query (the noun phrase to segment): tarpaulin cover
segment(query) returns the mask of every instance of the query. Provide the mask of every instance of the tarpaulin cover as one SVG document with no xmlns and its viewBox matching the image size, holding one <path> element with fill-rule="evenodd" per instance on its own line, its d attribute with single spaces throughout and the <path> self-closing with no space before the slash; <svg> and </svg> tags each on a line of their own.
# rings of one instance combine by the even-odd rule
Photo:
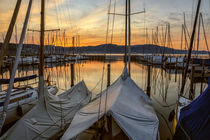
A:
<svg viewBox="0 0 210 140">
<path fill-rule="evenodd" d="M 156 140 L 158 134 L 158 130 L 159 122 L 155 112 L 153 106 L 151 99 L 143 92 L 128 75 L 126 70 L 124 70 L 124 73 L 109 87 L 101 93 L 101 100 L 99 95 L 98 97 L 83 108 L 78 111 L 74 117 L 70 126 L 65 133 L 61 139 L 64 140 L 68 140 L 78 135 L 98 121 L 98 119 L 105 115 L 111 115 L 116 122 L 119 126 L 130 139 L 135 140 Z M 100 109 L 99 107 L 100 104 Z"/>
<path fill-rule="evenodd" d="M 187 106 L 181 109 L 180 117 L 179 120 L 176 133 L 175 134 L 174 138 L 177 139 L 189 139 L 189 138 L 193 140 L 209 140 L 210 138 L 210 77 L 209 79 L 209 84 L 206 90 L 190 104 Z"/>
<path fill-rule="evenodd" d="M 59 132 L 67 126 L 69 125 L 72 120 L 73 117 L 78 110 L 89 102 L 91 98 L 91 94 L 87 88 L 84 82 L 82 81 L 70 89 L 63 93 L 57 96 L 58 95 L 53 95 L 49 93 L 46 87 L 45 87 L 43 95 L 43 98 L 40 98 L 37 104 L 8 131 L 3 135 L 1 139 L 13 140 L 14 139 L 24 140 L 37 139 L 49 139 L 57 133 Z"/>
</svg>

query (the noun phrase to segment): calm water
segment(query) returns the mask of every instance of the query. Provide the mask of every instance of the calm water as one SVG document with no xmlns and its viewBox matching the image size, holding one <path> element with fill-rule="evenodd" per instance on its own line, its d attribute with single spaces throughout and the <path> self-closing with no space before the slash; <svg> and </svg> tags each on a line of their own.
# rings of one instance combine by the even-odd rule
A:
<svg viewBox="0 0 210 140">
<path fill-rule="evenodd" d="M 161 140 L 172 139 L 172 122 L 168 122 L 168 116 L 171 110 L 175 109 L 175 104 L 177 99 L 180 86 L 181 74 L 175 74 L 171 71 L 172 75 L 160 68 L 154 68 L 153 66 L 151 74 L 151 97 L 160 122 L 160 126 L 159 129 Z M 98 61 L 84 61 L 80 63 L 75 63 L 75 84 L 82 80 L 84 80 L 89 90 L 93 93 L 93 98 L 97 94 L 101 92 L 101 86 L 103 90 L 106 88 L 107 80 L 107 63 L 102 62 Z M 50 65 L 46 66 L 45 71 L 45 80 L 49 75 L 50 81 L 56 84 L 59 90 L 58 94 L 70 88 L 71 82 L 70 63 L 62 64 Z M 136 62 L 131 62 L 131 76 L 138 86 L 142 88 L 145 92 L 147 87 L 147 66 Z M 121 75 L 124 65 L 123 61 L 116 61 L 111 63 L 111 84 Z M 17 77 L 35 74 L 38 74 L 38 66 L 34 66 L 36 67 L 31 67 L 19 68 L 16 75 Z M 28 81 L 26 82 L 16 83 L 15 86 L 30 85 L 33 87 L 37 87 L 38 77 L 37 79 Z M 196 97 L 200 94 L 200 83 L 195 85 L 196 89 Z M 185 90 L 186 96 L 188 96 L 189 90 L 189 81 L 188 79 Z M 9 78 L 9 73 L 8 71 L 3 74 L 3 78 Z M 4 84 L 3 89 L 5 89 L 8 87 Z M 204 88 L 207 86 L 206 83 Z"/>
</svg>

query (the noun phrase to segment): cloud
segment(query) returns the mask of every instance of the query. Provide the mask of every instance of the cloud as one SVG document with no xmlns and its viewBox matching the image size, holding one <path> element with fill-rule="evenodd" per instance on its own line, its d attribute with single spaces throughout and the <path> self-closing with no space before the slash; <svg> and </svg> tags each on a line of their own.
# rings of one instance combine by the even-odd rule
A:
<svg viewBox="0 0 210 140">
<path fill-rule="evenodd" d="M 105 43 L 106 36 L 107 22 L 107 16 L 109 0 L 46 0 L 46 29 L 59 28 L 62 30 L 61 33 L 65 30 L 67 36 L 71 39 L 72 36 L 77 35 L 81 35 L 81 42 L 85 45 L 92 45 L 101 44 Z M 176 39 L 173 39 L 176 44 L 179 44 L 181 28 L 181 24 L 183 23 L 183 12 L 185 12 L 186 18 L 186 22 L 189 30 L 191 28 L 192 20 L 192 5 L 195 8 L 196 3 L 193 5 L 192 1 L 186 0 L 175 0 L 177 1 L 169 0 L 149 0 L 145 1 L 145 6 L 143 1 L 133 0 L 131 4 L 132 12 L 136 12 L 141 11 L 146 7 L 146 13 L 132 16 L 132 43 L 137 44 L 144 43 L 144 23 L 150 34 L 152 29 L 156 30 L 157 25 L 161 31 L 162 27 L 165 29 L 166 24 L 170 23 L 171 27 L 171 35 Z M 16 2 L 16 0 L 0 0 L 0 32 L 5 34 L 8 28 L 9 23 L 11 19 Z M 124 17 L 120 16 L 115 16 L 114 37 L 114 43 L 119 44 L 124 44 L 124 26 L 125 24 Z M 40 0 L 34 0 L 33 2 L 31 14 L 28 28 L 36 29 L 40 29 Z M 28 4 L 29 0 L 22 0 L 21 8 L 18 17 L 17 21 L 18 29 L 18 35 L 20 35 Z M 204 20 L 207 29 L 207 35 L 209 30 L 209 2 L 207 5 L 204 0 L 203 4 L 202 9 Z M 125 0 L 117 0 L 116 13 L 124 13 L 125 9 Z M 112 22 L 113 16 L 110 16 L 110 23 L 109 38 L 111 33 Z M 113 5 L 115 0 L 112 0 L 112 6 L 111 10 L 113 13 Z M 36 34 L 36 40 L 39 40 L 39 34 Z M 28 38 L 31 38 L 31 32 L 28 33 Z"/>
</svg>

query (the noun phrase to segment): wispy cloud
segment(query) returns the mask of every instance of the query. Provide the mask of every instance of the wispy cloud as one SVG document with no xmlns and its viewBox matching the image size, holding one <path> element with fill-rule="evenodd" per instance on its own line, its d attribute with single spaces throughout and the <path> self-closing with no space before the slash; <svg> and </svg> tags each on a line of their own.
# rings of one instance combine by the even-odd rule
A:
<svg viewBox="0 0 210 140">
<path fill-rule="evenodd" d="M 70 38 L 67 39 L 71 41 L 71 37 L 79 34 L 81 37 L 81 43 L 84 45 L 94 45 L 101 44 L 105 43 L 106 32 L 107 26 L 107 16 L 109 0 L 46 0 L 46 29 L 60 28 L 62 31 L 60 32 L 66 31 L 66 36 Z M 192 15 L 195 11 L 196 3 L 188 0 L 148 0 L 146 1 L 132 0 L 131 6 L 132 12 L 142 11 L 146 7 L 146 13 L 137 15 L 131 17 L 132 29 L 132 44 L 139 44 L 144 43 L 145 37 L 145 27 L 148 28 L 148 31 L 151 35 L 151 30 L 156 28 L 157 26 L 164 27 L 167 23 L 171 23 L 171 33 L 175 39 L 173 39 L 176 44 L 179 44 L 180 32 L 181 31 L 180 27 L 183 22 L 183 11 L 186 15 L 186 19 L 187 25 L 191 30 L 192 22 Z M 5 34 L 8 28 L 9 23 L 11 19 L 16 2 L 16 0 L 0 0 L 0 33 Z M 114 35 L 114 39 L 113 43 L 120 44 L 124 44 L 124 17 L 120 16 L 115 17 Z M 40 0 L 34 0 L 32 8 L 31 15 L 28 28 L 39 29 L 40 27 Z M 203 0 L 201 10 L 203 13 L 204 20 L 207 30 L 207 34 L 209 34 L 210 18 L 209 11 L 210 13 L 210 2 L 207 0 Z M 27 7 L 29 0 L 22 0 L 21 8 L 18 17 L 17 21 L 18 31 L 18 35 L 20 35 Z M 125 0 L 116 0 L 117 2 L 116 13 L 124 13 L 125 9 Z M 111 34 L 112 20 L 113 16 L 110 16 L 110 27 L 109 38 Z M 28 33 L 28 39 L 30 42 L 32 33 Z M 35 34 L 36 40 L 39 40 L 38 34 Z M 113 10 L 114 0 L 112 0 L 112 12 Z"/>
</svg>

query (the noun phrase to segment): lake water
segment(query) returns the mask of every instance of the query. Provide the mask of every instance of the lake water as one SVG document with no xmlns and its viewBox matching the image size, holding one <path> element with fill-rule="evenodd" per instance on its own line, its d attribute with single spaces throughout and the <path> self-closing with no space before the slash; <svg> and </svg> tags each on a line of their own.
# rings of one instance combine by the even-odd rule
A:
<svg viewBox="0 0 210 140">
<path fill-rule="evenodd" d="M 178 95 L 180 87 L 181 74 L 176 74 L 171 71 L 172 75 L 160 68 L 155 68 L 154 66 L 151 70 L 151 98 L 153 101 L 154 107 L 157 113 L 160 123 L 159 129 L 161 140 L 172 139 L 172 129 L 173 123 L 168 121 L 168 117 L 170 112 L 175 108 Z M 74 68 L 75 66 L 75 84 L 82 80 L 84 80 L 89 90 L 93 93 L 93 97 L 102 91 L 100 89 L 105 89 L 107 85 L 107 62 L 105 63 L 101 61 L 83 61 L 79 63 L 75 63 Z M 50 81 L 55 84 L 56 84 L 59 90 L 58 94 L 70 88 L 71 80 L 70 63 L 63 64 L 59 63 L 57 64 L 52 64 L 46 65 L 45 72 L 45 80 L 49 76 Z M 147 84 L 147 77 L 148 73 L 147 70 L 148 66 L 135 62 L 131 62 L 131 76 L 138 86 L 143 89 L 146 94 Z M 123 70 L 124 66 L 124 61 L 115 61 L 111 63 L 111 83 L 113 83 L 121 74 Z M 33 67 L 31 66 L 29 67 L 19 68 L 17 74 L 16 72 L 16 77 L 24 76 L 28 75 L 37 74 L 38 76 L 38 66 Z M 25 82 L 15 83 L 15 86 L 30 85 L 33 87 L 37 87 L 38 78 L 34 79 L 36 80 L 32 80 Z M 200 93 L 200 83 L 195 84 L 196 98 Z M 186 85 L 185 91 L 185 95 L 188 96 L 189 90 L 189 84 L 190 82 L 188 78 Z M 3 74 L 3 78 L 9 78 L 9 73 L 8 71 Z M 5 89 L 8 87 L 4 84 L 3 89 Z M 204 84 L 204 88 L 208 85 Z"/>
</svg>

